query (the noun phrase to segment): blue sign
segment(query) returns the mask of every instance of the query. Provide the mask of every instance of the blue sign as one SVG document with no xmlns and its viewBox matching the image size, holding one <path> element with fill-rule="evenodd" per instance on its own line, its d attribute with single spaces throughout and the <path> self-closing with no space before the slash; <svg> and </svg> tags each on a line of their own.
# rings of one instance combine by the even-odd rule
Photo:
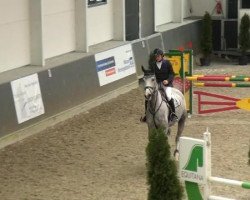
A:
<svg viewBox="0 0 250 200">
<path fill-rule="evenodd" d="M 116 66 L 115 60 L 113 55 L 112 57 L 107 58 L 97 61 L 96 64 L 97 72 L 99 72 L 113 67 Z"/>
</svg>

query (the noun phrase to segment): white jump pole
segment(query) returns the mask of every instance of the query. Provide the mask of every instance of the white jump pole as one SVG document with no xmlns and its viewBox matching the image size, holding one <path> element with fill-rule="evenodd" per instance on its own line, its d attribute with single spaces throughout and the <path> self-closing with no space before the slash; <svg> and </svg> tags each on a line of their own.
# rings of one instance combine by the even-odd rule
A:
<svg viewBox="0 0 250 200">
<path fill-rule="evenodd" d="M 206 172 L 206 182 L 204 186 L 204 199 L 209 199 L 209 197 L 211 193 L 211 186 L 209 181 L 208 180 L 210 176 L 211 178 L 211 134 L 207 128 L 205 133 L 203 133 L 203 138 L 205 142 L 204 153 L 205 160 Z"/>
<path fill-rule="evenodd" d="M 228 179 L 217 177 L 209 177 L 209 181 L 214 182 L 220 183 L 228 185 L 237 186 L 239 186 L 246 189 L 250 189 L 250 185 L 247 184 L 250 184 L 242 181 L 240 181 Z"/>
<path fill-rule="evenodd" d="M 235 199 L 228 198 L 216 196 L 210 195 L 212 196 L 209 196 L 208 200 L 237 200 Z"/>
</svg>

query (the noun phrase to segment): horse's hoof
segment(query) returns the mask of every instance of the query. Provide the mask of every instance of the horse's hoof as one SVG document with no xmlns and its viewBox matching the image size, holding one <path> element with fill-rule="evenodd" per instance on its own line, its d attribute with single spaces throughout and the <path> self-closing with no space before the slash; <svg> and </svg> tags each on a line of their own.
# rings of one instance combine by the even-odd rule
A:
<svg viewBox="0 0 250 200">
<path fill-rule="evenodd" d="M 145 123 L 146 121 L 146 116 L 140 118 L 140 122 Z"/>
<path fill-rule="evenodd" d="M 176 149 L 174 152 L 174 156 L 176 161 L 179 161 L 179 150 Z"/>
</svg>

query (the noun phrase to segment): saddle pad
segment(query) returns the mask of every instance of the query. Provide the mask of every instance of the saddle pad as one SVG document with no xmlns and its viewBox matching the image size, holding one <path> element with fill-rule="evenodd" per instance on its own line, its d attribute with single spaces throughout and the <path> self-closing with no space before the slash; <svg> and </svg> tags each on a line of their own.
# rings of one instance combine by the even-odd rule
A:
<svg viewBox="0 0 250 200">
<path fill-rule="evenodd" d="M 181 104 L 181 102 L 179 98 L 178 99 L 178 95 L 174 94 L 172 94 L 172 99 L 173 97 L 175 107 L 179 107 Z"/>
</svg>

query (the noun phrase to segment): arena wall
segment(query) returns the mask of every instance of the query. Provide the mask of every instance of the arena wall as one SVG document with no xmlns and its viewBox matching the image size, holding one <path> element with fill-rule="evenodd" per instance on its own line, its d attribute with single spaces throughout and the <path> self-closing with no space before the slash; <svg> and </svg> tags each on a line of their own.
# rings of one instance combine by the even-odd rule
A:
<svg viewBox="0 0 250 200">
<path fill-rule="evenodd" d="M 1 95 L 0 106 L 0 120 L 1 124 L 0 129 L 0 148 L 17 141 L 23 138 L 58 122 L 84 111 L 83 107 L 91 102 L 91 108 L 122 93 L 134 88 L 138 87 L 138 79 L 142 76 L 141 65 L 147 66 L 149 53 L 155 48 L 159 47 L 166 50 L 178 48 L 179 45 L 184 46 L 189 42 L 196 43 L 199 37 L 199 31 L 200 22 L 196 21 L 179 28 L 159 33 L 131 42 L 134 60 L 136 68 L 136 72 L 123 78 L 102 86 L 100 86 L 96 68 L 95 53 L 72 53 L 61 56 L 55 58 L 53 62 L 47 62 L 44 68 L 27 67 L 5 72 L 0 74 L 0 91 Z M 30 75 L 35 73 L 39 74 L 38 75 L 45 113 L 41 115 L 26 121 L 22 123 L 18 123 L 17 119 L 15 106 L 12 93 L 11 82 L 22 77 Z M 29 128 L 30 134 L 26 133 Z M 124 41 L 124 45 L 129 43 Z M 74 59 L 70 59 L 73 55 Z"/>
</svg>

